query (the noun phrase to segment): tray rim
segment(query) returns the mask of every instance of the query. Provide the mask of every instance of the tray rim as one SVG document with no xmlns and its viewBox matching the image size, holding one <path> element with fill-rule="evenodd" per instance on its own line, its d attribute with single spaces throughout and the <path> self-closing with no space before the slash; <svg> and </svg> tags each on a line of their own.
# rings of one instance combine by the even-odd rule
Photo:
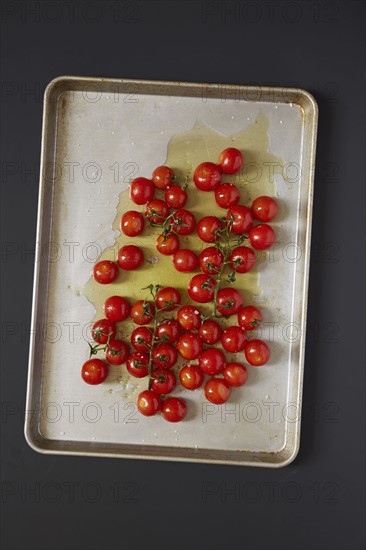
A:
<svg viewBox="0 0 366 550">
<path fill-rule="evenodd" d="M 50 139 L 48 132 L 48 124 L 51 113 L 53 100 L 57 103 L 62 93 L 67 90 L 81 90 L 86 83 L 99 84 L 101 88 L 119 85 L 141 86 L 150 90 L 156 95 L 157 89 L 174 89 L 178 92 L 189 91 L 195 96 L 204 87 L 207 92 L 215 94 L 223 85 L 230 92 L 260 93 L 264 97 L 258 100 L 242 99 L 245 101 L 279 103 L 292 103 L 300 106 L 303 114 L 305 131 L 308 118 L 308 155 L 306 159 L 308 166 L 308 198 L 305 234 L 305 250 L 304 269 L 302 277 L 302 294 L 303 303 L 301 321 L 305 332 L 308 304 L 308 288 L 310 264 L 310 250 L 312 223 L 315 163 L 318 117 L 318 105 L 313 95 L 301 88 L 279 88 L 279 87 L 197 82 L 146 80 L 81 76 L 58 76 L 50 81 L 44 92 L 39 186 L 37 214 L 36 242 L 41 244 L 44 212 L 45 177 L 43 177 L 43 169 Z M 44 438 L 38 428 L 38 421 L 34 417 L 34 396 L 37 391 L 34 384 L 36 343 L 35 330 L 39 305 L 39 284 L 41 261 L 35 260 L 32 299 L 31 327 L 29 353 L 24 430 L 25 439 L 33 450 L 42 454 L 46 454 L 154 460 L 160 460 L 279 468 L 287 466 L 296 459 L 300 446 L 301 418 L 297 421 L 291 448 L 285 446 L 277 452 L 231 451 L 218 451 L 206 449 L 196 449 L 185 447 L 173 447 L 173 453 L 168 453 L 169 447 L 162 446 L 165 452 L 159 455 L 149 452 L 144 452 L 144 445 L 123 445 L 115 443 L 101 445 L 105 450 L 96 450 L 98 442 L 61 441 Z M 302 404 L 306 333 L 301 337 L 300 348 L 297 393 L 299 410 L 302 411 Z M 137 447 L 143 454 L 124 452 L 121 448 Z M 243 460 L 224 458 L 224 454 L 242 456 Z M 80 450 L 79 446 L 88 446 L 91 450 Z M 119 448 L 118 452 L 113 452 L 114 447 Z M 198 452 L 207 456 L 196 456 Z M 155 450 L 161 447 L 151 445 Z M 223 455 L 219 459 L 214 455 Z"/>
</svg>

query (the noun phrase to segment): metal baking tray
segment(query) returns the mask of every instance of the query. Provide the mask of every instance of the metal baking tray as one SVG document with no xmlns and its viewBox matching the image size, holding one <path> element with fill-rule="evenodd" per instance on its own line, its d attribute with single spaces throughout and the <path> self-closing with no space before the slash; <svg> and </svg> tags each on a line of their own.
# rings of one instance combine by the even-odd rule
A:
<svg viewBox="0 0 366 550">
<path fill-rule="evenodd" d="M 74 77 L 67 76 L 54 79 L 45 91 L 35 271 L 25 430 L 26 440 L 34 450 L 44 453 L 173 460 L 274 467 L 286 466 L 295 458 L 299 448 L 306 323 L 315 152 L 317 125 L 317 103 L 305 90 L 233 85 Z M 88 299 L 91 269 L 98 255 L 108 251 L 113 256 L 118 236 L 118 213 L 128 199 L 128 182 L 138 175 L 149 176 L 154 167 L 168 160 L 179 165 L 179 155 L 174 159 L 177 141 L 186 147 L 182 173 L 192 171 L 188 152 L 205 145 L 206 157 L 201 160 L 216 160 L 218 151 L 231 144 L 244 144 L 248 167 L 236 180 L 246 200 L 270 191 L 279 198 L 280 214 L 274 224 L 277 236 L 276 246 L 262 258 L 254 275 L 248 279 L 251 291 L 245 294 L 246 302 L 255 302 L 265 309 L 265 321 L 260 336 L 271 343 L 271 363 L 260 368 L 250 368 L 248 384 L 235 390 L 226 405 L 218 407 L 203 402 L 201 392 L 179 391 L 189 402 L 189 414 L 183 422 L 172 426 L 159 417 L 147 419 L 136 413 L 135 401 L 138 382 L 127 379 L 122 367 L 117 367 L 102 386 L 85 385 L 80 378 L 80 367 L 87 358 L 87 334 L 90 323 L 99 313 Z M 176 273 L 155 266 L 152 255 L 144 273 L 145 283 L 156 282 L 156 274 L 161 275 L 164 285 L 176 280 Z M 130 277 L 121 283 L 120 293 L 137 298 L 141 281 Z M 214 208 L 208 200 L 206 212 L 212 212 Z"/>
</svg>

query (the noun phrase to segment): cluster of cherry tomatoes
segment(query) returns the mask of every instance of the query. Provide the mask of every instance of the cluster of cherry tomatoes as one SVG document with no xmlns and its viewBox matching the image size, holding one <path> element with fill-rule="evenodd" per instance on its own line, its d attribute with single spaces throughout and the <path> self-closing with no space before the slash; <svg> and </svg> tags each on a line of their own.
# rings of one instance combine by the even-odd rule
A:
<svg viewBox="0 0 366 550">
<path fill-rule="evenodd" d="M 176 270 L 182 272 L 194 272 L 198 266 L 205 275 L 212 274 L 220 268 L 225 260 L 219 247 L 215 246 L 225 231 L 238 238 L 238 243 L 245 234 L 251 246 L 238 246 L 231 250 L 230 261 L 236 272 L 245 273 L 252 269 L 257 259 L 254 250 L 265 250 L 275 243 L 275 232 L 268 223 L 260 223 L 254 226 L 254 220 L 269 222 L 275 218 L 278 208 L 276 200 L 267 196 L 261 196 L 254 200 L 251 208 L 239 204 L 240 192 L 234 184 L 227 182 L 221 183 L 222 174 L 235 174 L 243 166 L 243 155 L 237 148 L 229 148 L 221 153 L 219 163 L 205 162 L 199 165 L 194 172 L 194 182 L 197 188 L 203 191 L 214 191 L 216 204 L 227 211 L 225 217 L 205 216 L 196 223 L 195 216 L 188 210 L 183 208 L 188 198 L 186 187 L 176 184 L 173 171 L 168 166 L 160 166 L 154 170 L 151 180 L 141 176 L 131 181 L 130 196 L 135 205 L 145 205 L 144 213 L 133 210 L 126 211 L 121 218 L 121 230 L 126 236 L 135 237 L 143 232 L 146 220 L 154 226 L 160 227 L 162 231 L 157 237 L 156 248 L 162 255 L 173 256 L 173 264 Z M 144 263 L 144 255 L 141 249 L 134 245 L 124 245 L 118 252 L 117 261 L 104 260 L 97 262 L 94 268 L 94 278 L 98 283 L 107 284 L 115 280 L 120 270 L 133 270 L 138 268 Z M 198 275 L 193 281 L 190 291 L 191 298 L 199 302 L 210 302 L 213 297 L 212 287 L 207 276 Z M 203 250 L 199 256 L 189 249 L 180 248 L 179 236 L 190 235 L 196 228 L 199 237 L 203 242 L 213 245 Z M 154 198 L 155 190 L 164 191 L 165 200 Z M 202 292 L 202 286 L 207 281 L 208 292 Z"/>
<path fill-rule="evenodd" d="M 160 410 L 166 420 L 173 422 L 181 421 L 186 416 L 186 405 L 183 399 L 172 397 L 162 401 L 162 397 L 169 394 L 175 389 L 177 382 L 175 374 L 170 370 L 177 362 L 179 356 L 187 362 L 179 372 L 179 379 L 182 386 L 189 390 L 196 390 L 202 386 L 205 375 L 212 377 L 205 383 L 204 394 L 209 401 L 216 404 L 222 404 L 229 398 L 231 387 L 238 387 L 244 385 L 248 377 L 247 368 L 240 362 L 227 362 L 223 351 L 212 346 L 220 342 L 224 350 L 230 353 L 243 352 L 249 364 L 259 367 L 268 361 L 270 352 L 266 343 L 258 339 L 247 341 L 247 332 L 255 329 L 262 319 L 261 312 L 254 306 L 241 307 L 237 317 L 239 326 L 230 326 L 224 330 L 216 320 L 204 318 L 203 314 L 192 304 L 179 307 L 181 300 L 180 293 L 173 287 L 150 286 L 153 300 L 139 300 L 131 306 L 127 300 L 120 296 L 110 296 L 104 304 L 105 317 L 94 323 L 91 334 L 97 345 L 91 347 L 91 356 L 103 349 L 107 363 L 97 358 L 89 359 L 82 367 L 82 377 L 88 384 L 99 384 L 107 378 L 108 372 L 107 362 L 111 365 L 121 365 L 125 363 L 128 373 L 137 378 L 149 377 L 149 388 L 138 395 L 137 404 L 139 411 L 146 416 L 152 416 Z M 125 321 L 129 317 L 137 326 L 132 332 L 129 344 L 115 337 L 117 328 L 116 323 Z M 163 313 L 178 309 L 175 318 L 158 320 Z"/>
<path fill-rule="evenodd" d="M 201 191 L 214 193 L 216 203 L 227 212 L 223 217 L 205 216 L 196 223 L 194 215 L 184 207 L 188 199 L 186 185 L 179 186 L 172 170 L 166 166 L 155 168 L 151 179 L 140 177 L 131 181 L 130 196 L 135 205 L 146 205 L 143 213 L 133 210 L 124 213 L 121 219 L 121 230 L 126 236 L 135 237 L 143 232 L 146 221 L 160 228 L 155 247 L 162 255 L 172 255 L 174 268 L 182 272 L 201 271 L 192 277 L 188 286 L 188 294 L 195 303 L 213 303 L 213 315 L 207 318 L 195 305 L 181 305 L 181 295 L 176 288 L 149 284 L 151 299 L 139 300 L 131 306 L 124 296 L 111 296 L 104 304 L 105 317 L 94 324 L 92 332 L 96 345 L 91 347 L 90 358 L 82 367 L 82 377 L 88 384 L 100 384 L 108 375 L 108 365 L 125 365 L 129 374 L 138 378 L 149 377 L 148 389 L 139 394 L 136 405 L 144 416 L 152 416 L 161 410 L 163 417 L 170 422 L 178 422 L 186 416 L 186 404 L 181 398 L 165 397 L 175 389 L 178 380 L 172 370 L 179 356 L 187 363 L 179 370 L 179 380 L 184 389 L 195 390 L 201 387 L 207 374 L 210 378 L 204 384 L 204 395 L 211 403 L 222 404 L 230 397 L 231 388 L 246 384 L 248 375 L 246 366 L 240 362 L 227 362 L 225 353 L 243 353 L 249 365 L 260 366 L 268 362 L 270 355 L 269 345 L 259 339 L 248 340 L 247 333 L 253 331 L 262 320 L 261 312 L 255 306 L 245 306 L 240 292 L 232 286 L 220 288 L 224 275 L 230 284 L 234 283 L 237 274 L 246 273 L 252 269 L 256 260 L 255 250 L 265 250 L 275 242 L 275 232 L 268 223 L 275 218 L 278 208 L 277 202 L 271 197 L 264 196 L 256 198 L 251 207 L 239 204 L 240 192 L 234 184 L 221 181 L 223 174 L 234 174 L 240 170 L 244 161 L 242 153 L 237 148 L 229 148 L 221 153 L 218 164 L 206 161 L 196 168 L 193 179 L 196 187 Z M 138 246 L 128 244 L 118 251 L 117 262 L 103 260 L 96 263 L 93 272 L 95 280 L 102 285 L 115 281 L 119 271 L 137 269 L 144 263 L 144 254 Z M 197 256 L 192 250 L 180 248 L 179 236 L 191 234 L 195 229 L 200 239 L 209 245 Z M 128 318 L 137 325 L 131 335 L 130 344 L 116 338 L 116 324 Z M 217 319 L 236 316 L 238 323 L 223 330 Z M 106 362 L 92 357 L 101 350 L 105 351 Z M 156 189 L 164 193 L 164 200 L 154 197 Z M 165 313 L 174 310 L 177 317 L 166 318 Z M 220 343 L 224 351 L 214 346 Z"/>
</svg>

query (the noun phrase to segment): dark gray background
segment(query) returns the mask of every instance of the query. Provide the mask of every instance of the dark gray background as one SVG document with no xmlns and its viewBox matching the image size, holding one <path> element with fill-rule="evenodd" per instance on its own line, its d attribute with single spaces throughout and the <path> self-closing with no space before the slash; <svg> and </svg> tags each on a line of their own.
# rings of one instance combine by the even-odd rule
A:
<svg viewBox="0 0 366 550">
<path fill-rule="evenodd" d="M 364 549 L 364 525 L 364 283 L 365 95 L 364 84 L 365 2 L 320 1 L 188 2 L 106 2 L 2 2 L 2 125 L 2 245 L 12 244 L 12 255 L 2 255 L 2 481 L 2 541 L 4 549 L 141 549 L 145 548 L 270 549 Z M 307 88 L 316 96 L 320 109 L 315 196 L 301 451 L 296 461 L 286 469 L 276 470 L 141 461 L 42 456 L 29 449 L 23 437 L 23 404 L 25 395 L 33 270 L 32 248 L 35 240 L 43 88 L 53 78 L 62 74 L 292 86 Z M 69 492 L 74 482 L 75 496 Z"/>
</svg>

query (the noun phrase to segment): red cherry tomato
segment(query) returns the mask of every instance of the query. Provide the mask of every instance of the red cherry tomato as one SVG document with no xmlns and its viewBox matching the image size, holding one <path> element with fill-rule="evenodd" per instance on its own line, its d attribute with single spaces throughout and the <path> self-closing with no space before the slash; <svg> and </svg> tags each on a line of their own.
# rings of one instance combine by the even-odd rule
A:
<svg viewBox="0 0 366 550">
<path fill-rule="evenodd" d="M 263 319 L 261 312 L 257 308 L 253 306 L 246 306 L 238 312 L 238 324 L 243 328 L 248 331 L 254 330 L 260 324 Z"/>
<path fill-rule="evenodd" d="M 229 208 L 238 204 L 240 200 L 240 193 L 237 187 L 233 184 L 228 182 L 229 183 L 224 183 L 219 186 L 215 191 L 215 201 L 220 207 L 225 209 Z"/>
<path fill-rule="evenodd" d="M 176 362 L 178 357 L 178 353 L 176 349 L 171 344 L 167 343 L 163 343 L 154 347 L 152 354 L 154 366 L 159 368 L 168 369 L 172 367 Z"/>
<path fill-rule="evenodd" d="M 221 221 L 217 217 L 213 216 L 206 216 L 199 220 L 197 227 L 197 232 L 200 239 L 205 242 L 209 243 L 216 242 L 219 238 L 219 231 L 222 227 Z"/>
<path fill-rule="evenodd" d="M 208 247 L 203 249 L 198 258 L 198 262 L 201 270 L 204 273 L 211 274 L 215 274 L 219 272 L 222 265 L 224 261 L 224 257 L 222 253 L 218 248 L 214 247 Z"/>
<path fill-rule="evenodd" d="M 191 331 L 199 329 L 201 325 L 201 314 L 199 310 L 194 306 L 190 305 L 187 305 L 180 308 L 177 315 L 177 319 L 179 323 L 184 330 Z"/>
<path fill-rule="evenodd" d="M 138 395 L 137 401 L 137 405 L 139 412 L 145 416 L 154 416 L 161 408 L 161 401 L 159 397 L 155 391 L 149 390 L 145 390 Z"/>
<path fill-rule="evenodd" d="M 153 378 L 151 386 L 153 391 L 160 395 L 165 395 L 171 393 L 175 389 L 176 385 L 176 378 L 174 374 L 170 371 L 165 369 L 155 369 L 153 373 Z"/>
<path fill-rule="evenodd" d="M 164 308 L 165 311 L 170 311 L 176 308 L 180 304 L 181 300 L 181 296 L 179 292 L 175 288 L 171 287 L 164 287 L 159 289 L 156 295 L 155 301 L 158 309 Z M 167 304 L 171 303 L 171 305 Z"/>
<path fill-rule="evenodd" d="M 172 230 L 176 232 L 179 235 L 187 235 L 193 232 L 197 223 L 193 214 L 187 210 L 183 209 L 178 209 L 173 215 L 171 219 Z"/>
<path fill-rule="evenodd" d="M 252 206 L 252 210 L 255 218 L 263 222 L 268 222 L 273 220 L 276 216 L 278 212 L 278 204 L 276 200 L 268 196 L 260 196 L 254 200 Z"/>
<path fill-rule="evenodd" d="M 156 336 L 159 340 L 164 341 L 168 343 L 173 343 L 177 341 L 181 333 L 181 328 L 179 324 L 175 319 L 171 319 L 171 320 L 164 322 L 157 326 L 156 331 Z"/>
<path fill-rule="evenodd" d="M 109 343 L 109 345 L 106 351 L 106 359 L 109 364 L 116 365 L 122 365 L 126 360 L 129 355 L 129 347 L 124 341 L 120 340 L 116 340 L 112 339 Z"/>
<path fill-rule="evenodd" d="M 149 354 L 142 352 L 134 352 L 127 358 L 126 363 L 126 367 L 128 372 L 133 376 L 137 378 L 142 378 L 148 376 L 149 372 L 147 365 L 149 364 Z"/>
<path fill-rule="evenodd" d="M 117 278 L 118 272 L 118 267 L 115 262 L 107 260 L 101 260 L 94 265 L 93 272 L 94 278 L 98 283 L 103 284 L 109 284 L 113 282 Z"/>
<path fill-rule="evenodd" d="M 135 211 L 131 210 L 126 212 L 122 215 L 121 222 L 121 229 L 124 234 L 128 236 L 133 237 L 141 234 L 144 229 L 144 218 L 140 212 Z"/>
<path fill-rule="evenodd" d="M 173 261 L 174 266 L 177 271 L 182 272 L 191 272 L 196 270 L 198 263 L 198 259 L 195 253 L 188 249 L 180 249 L 174 254 Z"/>
<path fill-rule="evenodd" d="M 221 172 L 218 166 L 211 162 L 203 162 L 195 169 L 194 176 L 194 182 L 197 188 L 203 191 L 211 191 L 217 188 L 221 181 Z"/>
<path fill-rule="evenodd" d="M 267 363 L 270 357 L 270 350 L 267 344 L 263 341 L 259 339 L 255 339 L 248 342 L 245 347 L 245 355 L 248 362 L 253 366 L 261 366 Z"/>
<path fill-rule="evenodd" d="M 186 365 L 181 369 L 179 374 L 181 383 L 184 388 L 191 390 L 197 389 L 201 386 L 204 379 L 204 375 L 200 369 L 197 365 Z"/>
<path fill-rule="evenodd" d="M 114 337 L 116 331 L 116 327 L 114 323 L 107 319 L 100 319 L 94 323 L 92 330 L 92 336 L 95 341 L 99 344 L 106 344 L 109 336 L 112 338 Z"/>
<path fill-rule="evenodd" d="M 249 235 L 250 242 L 253 247 L 258 250 L 264 250 L 270 248 L 274 244 L 275 240 L 275 233 L 271 226 L 265 224 L 261 224 L 254 227 L 250 230 Z"/>
<path fill-rule="evenodd" d="M 229 257 L 230 261 L 231 261 L 230 265 L 236 272 L 241 273 L 246 273 L 250 271 L 254 266 L 256 262 L 256 255 L 251 248 L 244 246 L 240 246 L 233 249 Z"/>
<path fill-rule="evenodd" d="M 221 340 L 223 348 L 227 351 L 231 353 L 237 353 L 243 350 L 245 346 L 247 339 L 246 333 L 244 329 L 238 326 L 230 326 L 222 332 Z"/>
<path fill-rule="evenodd" d="M 153 334 L 151 330 L 144 326 L 140 326 L 133 330 L 131 337 L 131 343 L 136 350 L 141 352 L 145 352 L 149 351 L 152 343 Z"/>
<path fill-rule="evenodd" d="M 243 301 L 242 297 L 238 291 L 234 288 L 224 288 L 219 290 L 217 296 L 217 309 L 222 315 L 229 316 L 236 314 L 243 306 Z"/>
<path fill-rule="evenodd" d="M 130 312 L 130 316 L 134 323 L 141 325 L 146 325 L 150 323 L 155 313 L 155 308 L 154 304 L 145 300 L 139 300 L 132 306 Z"/>
<path fill-rule="evenodd" d="M 153 183 L 149 180 L 143 177 L 139 177 L 131 181 L 130 190 L 130 197 L 132 201 L 136 204 L 141 205 L 145 204 L 153 198 L 154 192 L 154 188 Z"/>
<path fill-rule="evenodd" d="M 204 391 L 206 399 L 212 403 L 217 404 L 222 404 L 227 401 L 230 396 L 231 391 L 230 387 L 227 382 L 223 379 L 217 378 L 212 378 L 205 384 Z"/>
<path fill-rule="evenodd" d="M 106 318 L 113 322 L 120 322 L 124 320 L 129 316 L 130 312 L 130 305 L 128 301 L 124 297 L 118 296 L 111 296 L 105 301 L 104 306 L 104 312 Z"/>
<path fill-rule="evenodd" d="M 253 224 L 253 214 L 251 210 L 247 207 L 243 205 L 238 205 L 231 207 L 228 211 L 226 217 L 229 221 L 231 229 L 230 228 L 231 232 L 238 235 L 242 235 L 250 230 Z"/>
<path fill-rule="evenodd" d="M 202 324 L 198 332 L 199 337 L 201 338 L 203 342 L 209 345 L 213 345 L 219 341 L 222 333 L 222 330 L 220 326 L 216 321 L 212 320 L 205 320 Z"/>
<path fill-rule="evenodd" d="M 153 199 L 146 204 L 145 215 L 150 222 L 154 224 L 160 224 L 164 222 L 169 213 L 169 207 L 166 202 L 159 199 Z"/>
<path fill-rule="evenodd" d="M 186 404 L 182 399 L 178 398 L 171 397 L 171 398 L 166 399 L 163 403 L 161 411 L 164 419 L 170 422 L 178 422 L 184 419 L 187 412 L 187 408 Z"/>
<path fill-rule="evenodd" d="M 182 335 L 179 339 L 177 343 L 177 348 L 179 353 L 184 359 L 189 360 L 193 360 L 199 357 L 203 349 L 203 345 L 201 339 L 194 333 L 189 332 Z"/>
<path fill-rule="evenodd" d="M 222 172 L 226 174 L 233 174 L 238 172 L 241 168 L 243 166 L 244 160 L 243 154 L 237 148 L 230 147 L 221 152 L 219 160 L 219 166 Z"/>
<path fill-rule="evenodd" d="M 167 166 L 158 166 L 153 172 L 152 176 L 152 180 L 156 188 L 163 190 L 167 189 L 172 183 L 174 179 L 174 174 L 172 170 Z"/>
<path fill-rule="evenodd" d="M 95 358 L 87 361 L 83 364 L 81 372 L 82 379 L 87 383 L 91 385 L 96 385 L 101 383 L 107 378 L 108 374 L 108 368 L 105 362 L 99 359 Z"/>
<path fill-rule="evenodd" d="M 199 366 L 202 371 L 206 374 L 211 375 L 215 375 L 221 372 L 225 367 L 225 357 L 224 353 L 220 350 L 215 348 L 208 348 L 202 352 L 199 358 Z"/>
<path fill-rule="evenodd" d="M 177 185 L 173 185 L 167 189 L 166 189 L 164 198 L 169 207 L 177 209 L 179 208 L 183 208 L 188 200 L 188 196 L 185 190 Z"/>
<path fill-rule="evenodd" d="M 176 253 L 179 248 L 180 244 L 179 239 L 174 233 L 168 233 L 164 235 L 158 235 L 156 243 L 156 247 L 159 252 L 164 255 L 172 255 Z"/>
<path fill-rule="evenodd" d="M 214 279 L 208 275 L 204 274 L 198 274 L 193 277 L 190 282 L 188 288 L 188 293 L 191 299 L 196 302 L 201 303 L 205 303 L 213 301 L 216 283 Z"/>
<path fill-rule="evenodd" d="M 240 363 L 234 362 L 227 364 L 223 372 L 224 379 L 230 386 L 235 387 L 240 387 L 246 383 L 248 377 L 248 373 L 246 367 Z"/>
<path fill-rule="evenodd" d="M 118 255 L 118 264 L 122 269 L 127 270 L 134 270 L 139 268 L 143 264 L 144 260 L 144 255 L 141 249 L 134 245 L 125 245 L 119 250 Z"/>
</svg>

